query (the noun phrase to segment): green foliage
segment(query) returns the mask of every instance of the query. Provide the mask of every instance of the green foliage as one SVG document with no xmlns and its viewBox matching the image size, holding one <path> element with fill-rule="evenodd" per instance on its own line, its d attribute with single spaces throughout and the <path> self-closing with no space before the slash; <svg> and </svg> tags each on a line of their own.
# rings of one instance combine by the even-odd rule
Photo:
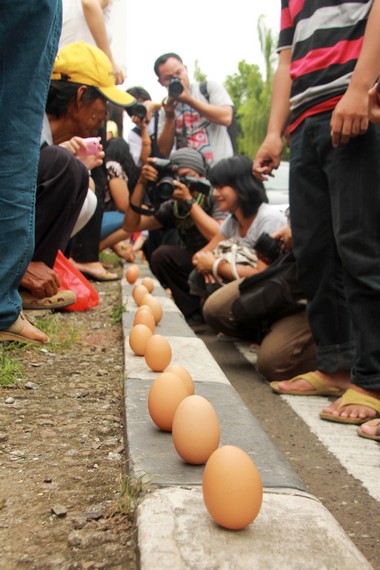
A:
<svg viewBox="0 0 380 570">
<path fill-rule="evenodd" d="M 123 313 L 127 311 L 123 304 L 118 304 L 120 305 L 114 305 L 112 308 L 111 323 L 113 324 L 117 324 L 121 322 Z"/>
<path fill-rule="evenodd" d="M 23 377 L 23 366 L 19 360 L 17 350 L 14 343 L 1 343 L 0 350 L 0 387 L 15 386 Z"/>
<path fill-rule="evenodd" d="M 194 67 L 194 80 L 198 82 L 201 82 L 206 80 L 207 79 L 207 75 L 201 71 L 201 70 L 199 66 L 199 61 L 197 60 L 195 60 Z"/>
</svg>

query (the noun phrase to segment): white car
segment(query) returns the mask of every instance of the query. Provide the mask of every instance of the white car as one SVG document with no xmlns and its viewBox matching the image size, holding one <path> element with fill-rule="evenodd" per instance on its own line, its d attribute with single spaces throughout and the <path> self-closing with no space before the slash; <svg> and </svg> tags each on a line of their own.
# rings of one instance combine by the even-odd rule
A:
<svg viewBox="0 0 380 570">
<path fill-rule="evenodd" d="M 289 205 L 289 162 L 282 161 L 277 169 L 273 171 L 273 177 L 269 177 L 268 181 L 264 181 L 265 190 L 268 198 L 269 204 L 274 205 L 281 211 L 285 212 Z"/>
</svg>

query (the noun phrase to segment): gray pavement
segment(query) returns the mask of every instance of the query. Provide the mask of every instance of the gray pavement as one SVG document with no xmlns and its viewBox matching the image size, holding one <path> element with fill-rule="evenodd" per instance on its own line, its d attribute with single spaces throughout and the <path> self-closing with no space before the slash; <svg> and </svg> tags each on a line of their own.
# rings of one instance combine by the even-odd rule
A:
<svg viewBox="0 0 380 570">
<path fill-rule="evenodd" d="M 203 502 L 202 489 L 203 466 L 192 466 L 183 462 L 175 450 L 170 433 L 161 432 L 153 423 L 148 413 L 147 402 L 150 385 L 157 375 L 147 367 L 144 358 L 134 355 L 129 346 L 128 336 L 137 307 L 131 295 L 133 287 L 123 280 L 122 287 L 123 303 L 126 308 L 123 318 L 125 342 L 125 405 L 128 455 L 131 476 L 145 480 L 147 491 L 141 496 L 137 518 L 141 570 L 171 570 L 200 569 L 214 570 L 265 569 L 341 569 L 352 570 L 372 568 L 334 518 L 318 499 L 309 492 L 307 488 L 246 406 L 201 339 L 194 334 L 175 305 L 156 281 L 153 294 L 159 298 L 163 307 L 163 317 L 155 331 L 168 339 L 173 352 L 172 363 L 187 367 L 195 382 L 195 393 L 206 397 L 214 407 L 218 415 L 221 431 L 221 445 L 229 444 L 238 446 L 252 458 L 262 475 L 264 490 L 263 504 L 257 519 L 243 531 L 228 531 L 218 526 L 210 517 Z M 140 265 L 141 276 L 150 275 L 147 265 Z"/>
</svg>

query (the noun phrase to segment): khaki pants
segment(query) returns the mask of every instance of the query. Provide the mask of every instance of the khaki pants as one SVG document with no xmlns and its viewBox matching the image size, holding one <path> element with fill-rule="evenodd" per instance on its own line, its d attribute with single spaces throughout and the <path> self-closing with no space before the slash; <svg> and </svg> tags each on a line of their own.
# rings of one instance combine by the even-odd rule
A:
<svg viewBox="0 0 380 570">
<path fill-rule="evenodd" d="M 259 347 L 257 365 L 258 371 L 269 380 L 283 380 L 291 378 L 296 375 L 316 369 L 316 359 L 315 346 L 307 318 L 306 309 L 294 314 L 283 318 L 274 323 Z M 251 334 L 247 330 L 239 327 L 231 310 L 232 303 L 239 295 L 239 284 L 242 280 L 236 280 L 226 285 L 208 297 L 203 307 L 203 314 L 206 321 L 215 331 L 249 340 Z"/>
</svg>

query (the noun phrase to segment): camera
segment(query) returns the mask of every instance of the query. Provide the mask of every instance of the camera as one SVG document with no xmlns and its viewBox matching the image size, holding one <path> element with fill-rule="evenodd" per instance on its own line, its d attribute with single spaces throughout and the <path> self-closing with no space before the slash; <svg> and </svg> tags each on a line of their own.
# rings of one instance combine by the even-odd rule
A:
<svg viewBox="0 0 380 570">
<path fill-rule="evenodd" d="M 146 106 L 142 103 L 141 102 L 137 102 L 131 106 L 126 108 L 127 113 L 130 117 L 135 116 L 139 118 L 139 119 L 143 119 L 145 118 L 147 114 L 147 110 Z"/>
<path fill-rule="evenodd" d="M 199 178 L 187 175 L 185 176 L 179 176 L 177 171 L 181 168 L 179 165 L 175 164 L 169 159 L 156 158 L 151 164 L 158 171 L 158 178 L 156 183 L 148 185 L 147 190 L 149 199 L 152 205 L 157 209 L 161 203 L 172 198 L 173 193 L 176 187 L 174 183 L 175 180 L 179 181 L 184 184 L 192 191 L 199 192 L 208 195 L 211 188 L 210 182 L 205 178 Z"/>
<path fill-rule="evenodd" d="M 168 92 L 171 97 L 176 98 L 180 96 L 184 89 L 184 88 L 180 80 L 176 78 L 172 78 L 169 82 L 167 86 Z"/>
<path fill-rule="evenodd" d="M 272 237 L 267 233 L 263 232 L 259 237 L 256 242 L 254 248 L 264 259 L 270 263 L 272 263 L 280 256 L 281 252 L 281 248 L 282 242 L 280 239 L 276 239 Z"/>
</svg>

